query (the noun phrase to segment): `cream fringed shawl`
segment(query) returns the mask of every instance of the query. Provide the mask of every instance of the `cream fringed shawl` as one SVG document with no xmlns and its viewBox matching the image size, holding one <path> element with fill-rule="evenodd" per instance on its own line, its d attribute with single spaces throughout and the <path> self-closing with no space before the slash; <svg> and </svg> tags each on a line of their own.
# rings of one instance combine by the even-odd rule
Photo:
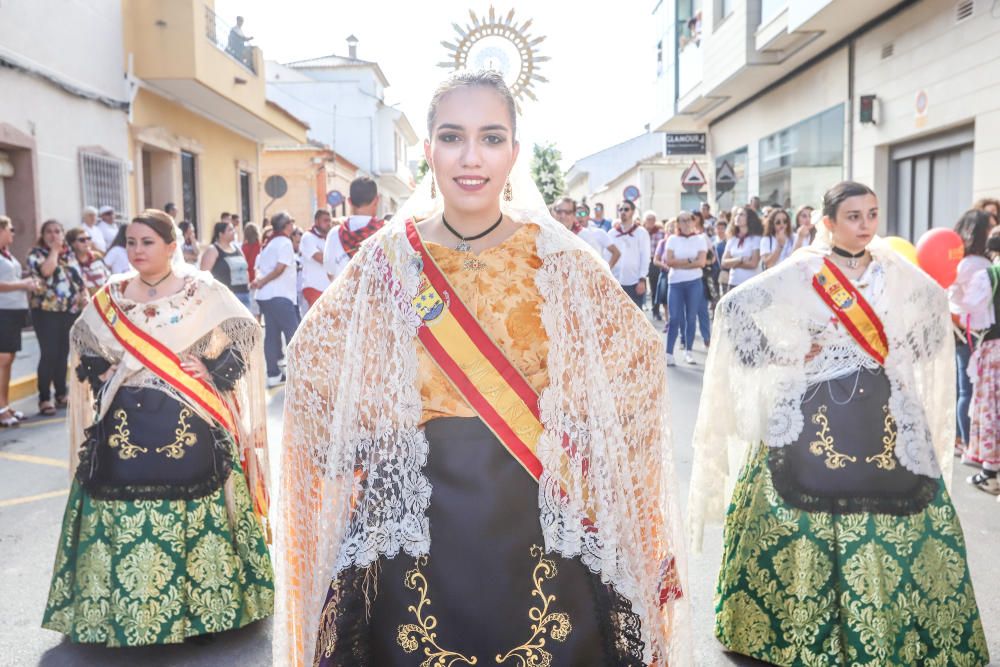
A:
<svg viewBox="0 0 1000 667">
<path fill-rule="evenodd" d="M 418 424 L 421 414 L 415 332 L 419 321 L 409 304 L 416 293 L 418 270 L 403 231 L 404 220 L 398 218 L 366 242 L 345 271 L 310 310 L 289 347 L 281 472 L 277 517 L 275 664 L 311 666 L 322 605 L 333 577 L 347 566 L 367 566 L 380 556 L 428 554 L 431 538 L 426 512 L 433 490 L 423 472 L 429 446 Z M 661 564 L 674 555 L 681 584 L 686 584 L 679 518 L 670 493 L 674 481 L 663 342 L 586 245 L 556 223 L 541 222 L 536 244 L 542 263 L 535 280 L 542 298 L 541 317 L 549 342 L 549 385 L 540 396 L 544 432 L 536 451 L 545 468 L 539 487 L 539 516 L 522 518 L 540 521 L 547 550 L 581 560 L 630 601 L 641 620 L 648 662 L 683 666 L 690 661 L 686 597 L 660 605 Z M 564 433 L 578 447 L 567 463 L 561 443 Z M 583 531 L 582 520 L 591 515 L 598 531 Z"/>
<path fill-rule="evenodd" d="M 875 363 L 854 341 L 815 292 L 811 282 L 829 248 L 820 237 L 817 243 L 728 293 L 717 307 L 694 440 L 695 453 L 688 510 L 692 549 L 700 550 L 705 523 L 721 521 L 749 448 L 762 442 L 773 448 L 794 443 L 806 425 L 800 406 L 808 385 L 838 377 L 862 367 L 875 367 Z M 946 294 L 936 283 L 877 238 L 868 247 L 875 261 L 866 278 L 869 285 L 861 290 L 883 324 L 890 348 L 884 368 L 890 383 L 889 409 L 897 428 L 895 454 L 901 465 L 913 473 L 950 480 L 955 428 L 955 381 L 954 348 Z"/>
<path fill-rule="evenodd" d="M 239 351 L 246 363 L 246 370 L 233 389 L 219 394 L 233 413 L 243 466 L 251 492 L 269 487 L 262 335 L 260 326 L 230 290 L 206 272 L 182 269 L 174 270 L 185 275 L 185 288 L 179 293 L 148 303 L 130 302 L 122 297 L 122 284 L 138 275 L 133 272 L 111 278 L 109 293 L 135 325 L 174 353 L 180 355 L 187 353 L 206 358 L 215 358 L 231 345 Z M 124 386 L 151 387 L 167 393 L 193 410 L 204 420 L 213 423 L 212 418 L 198 405 L 156 376 L 117 341 L 91 302 L 71 329 L 70 428 L 70 470 L 72 476 L 77 463 L 77 454 L 84 437 L 84 429 L 103 417 L 117 391 Z M 81 356 L 101 356 L 118 366 L 102 390 L 100 414 L 93 411 L 94 397 L 88 384 L 77 379 L 75 369 Z M 227 502 L 232 506 L 227 482 Z"/>
</svg>

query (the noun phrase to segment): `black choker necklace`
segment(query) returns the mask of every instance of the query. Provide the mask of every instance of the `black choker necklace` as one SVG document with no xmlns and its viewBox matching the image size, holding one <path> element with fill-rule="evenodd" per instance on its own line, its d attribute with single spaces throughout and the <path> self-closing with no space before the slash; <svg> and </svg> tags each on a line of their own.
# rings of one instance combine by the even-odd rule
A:
<svg viewBox="0 0 1000 667">
<path fill-rule="evenodd" d="M 148 282 L 140 275 L 139 278 L 142 283 L 149 287 L 148 291 L 148 295 L 151 297 L 156 296 L 157 292 L 156 287 L 162 283 L 168 278 L 172 275 L 172 270 L 167 272 L 167 274 L 160 279 L 152 283 Z"/>
<path fill-rule="evenodd" d="M 450 233 L 460 239 L 455 249 L 462 252 L 471 252 L 471 246 L 468 241 L 478 240 L 486 236 L 496 229 L 500 225 L 503 220 L 503 213 L 501 213 L 496 222 L 481 233 L 474 236 L 465 237 L 460 234 L 450 225 L 442 213 L 442 223 Z"/>
<path fill-rule="evenodd" d="M 857 268 L 859 259 L 865 256 L 867 250 L 865 249 L 857 253 L 851 253 L 845 250 L 835 246 L 833 246 L 832 251 L 836 254 L 847 259 L 847 266 L 852 269 Z"/>
</svg>

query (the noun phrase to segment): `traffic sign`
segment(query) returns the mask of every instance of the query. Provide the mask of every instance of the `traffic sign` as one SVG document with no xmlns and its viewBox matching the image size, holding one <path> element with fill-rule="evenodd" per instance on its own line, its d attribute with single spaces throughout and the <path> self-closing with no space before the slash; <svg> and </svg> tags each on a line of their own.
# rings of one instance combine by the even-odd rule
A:
<svg viewBox="0 0 1000 667">
<path fill-rule="evenodd" d="M 716 190 L 722 192 L 728 191 L 735 186 L 737 179 L 732 165 L 727 161 L 723 161 L 722 165 L 717 168 L 716 175 Z"/>
<path fill-rule="evenodd" d="M 332 190 L 327 193 L 326 198 L 326 203 L 332 207 L 336 207 L 344 202 L 344 196 L 340 191 L 336 190 Z"/>
<path fill-rule="evenodd" d="M 639 199 L 640 195 L 640 191 L 637 187 L 633 185 L 629 185 L 624 188 L 623 193 L 623 198 L 629 201 L 634 202 Z"/>
<path fill-rule="evenodd" d="M 286 179 L 279 175 L 273 175 L 266 179 L 264 186 L 265 193 L 273 199 L 277 199 L 283 197 L 286 193 L 288 188 Z"/>
<path fill-rule="evenodd" d="M 699 189 L 707 184 L 707 179 L 704 173 L 695 160 L 683 173 L 681 179 L 681 184 L 686 188 Z"/>
</svg>

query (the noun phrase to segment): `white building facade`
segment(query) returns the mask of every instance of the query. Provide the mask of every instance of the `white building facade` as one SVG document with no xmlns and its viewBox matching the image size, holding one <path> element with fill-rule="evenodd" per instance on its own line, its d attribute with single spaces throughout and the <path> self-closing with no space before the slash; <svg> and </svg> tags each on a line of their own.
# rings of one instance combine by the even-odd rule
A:
<svg viewBox="0 0 1000 667">
<path fill-rule="evenodd" d="M 309 138 L 319 142 L 358 166 L 361 171 L 372 176 L 378 184 L 384 213 L 393 212 L 414 189 L 413 175 L 409 169 L 408 151 L 417 143 L 418 138 L 404 113 L 384 102 L 385 89 L 390 85 L 377 63 L 357 59 L 357 40 L 348 39 L 349 57 L 334 55 L 286 64 L 268 61 L 266 65 L 267 94 L 269 98 L 310 125 Z"/>
<path fill-rule="evenodd" d="M 635 187 L 640 195 L 635 201 L 639 213 L 653 209 L 662 220 L 674 217 L 682 209 L 693 209 L 707 199 L 707 192 L 699 192 L 697 188 L 685 188 L 681 182 L 681 177 L 694 161 L 702 171 L 707 170 L 708 164 L 703 154 L 668 155 L 667 134 L 660 132 L 648 132 L 580 159 L 565 174 L 567 194 L 578 201 L 592 206 L 597 203 L 605 204 L 605 217 L 614 218 L 617 205 L 624 197 L 626 188 Z"/>
<path fill-rule="evenodd" d="M 817 208 L 824 190 L 845 177 L 872 185 L 880 197 L 884 233 L 915 239 L 930 227 L 951 226 L 977 198 L 1000 195 L 1000 17 L 988 0 L 662 0 L 653 11 L 659 27 L 658 113 L 653 126 L 662 131 L 705 131 L 712 160 L 710 179 L 713 201 L 723 208 L 743 203 L 758 194 L 764 203 L 793 208 L 807 203 Z"/>
<path fill-rule="evenodd" d="M 47 3 L 30 0 L 13 0 L 0 3 L 0 158 L 0 214 L 11 217 L 17 230 L 14 252 L 23 257 L 32 243 L 42 222 L 53 217 L 70 227 L 78 225 L 83 205 L 112 205 L 122 216 L 128 213 L 127 187 L 128 123 L 129 98 L 122 52 L 123 27 L 120 3 L 92 0 L 61 3 L 57 12 Z M 38 37 L 43 26 L 45 38 Z"/>
</svg>

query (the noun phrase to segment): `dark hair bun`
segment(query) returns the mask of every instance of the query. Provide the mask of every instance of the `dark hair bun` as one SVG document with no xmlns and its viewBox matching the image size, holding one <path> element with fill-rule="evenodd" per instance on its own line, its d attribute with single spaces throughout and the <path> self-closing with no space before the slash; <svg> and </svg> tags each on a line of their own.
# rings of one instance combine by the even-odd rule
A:
<svg viewBox="0 0 1000 667">
<path fill-rule="evenodd" d="M 145 209 L 140 215 L 132 219 L 131 223 L 138 223 L 143 224 L 149 227 L 168 244 L 177 241 L 175 226 L 173 218 L 163 211 L 156 209 Z"/>
</svg>

